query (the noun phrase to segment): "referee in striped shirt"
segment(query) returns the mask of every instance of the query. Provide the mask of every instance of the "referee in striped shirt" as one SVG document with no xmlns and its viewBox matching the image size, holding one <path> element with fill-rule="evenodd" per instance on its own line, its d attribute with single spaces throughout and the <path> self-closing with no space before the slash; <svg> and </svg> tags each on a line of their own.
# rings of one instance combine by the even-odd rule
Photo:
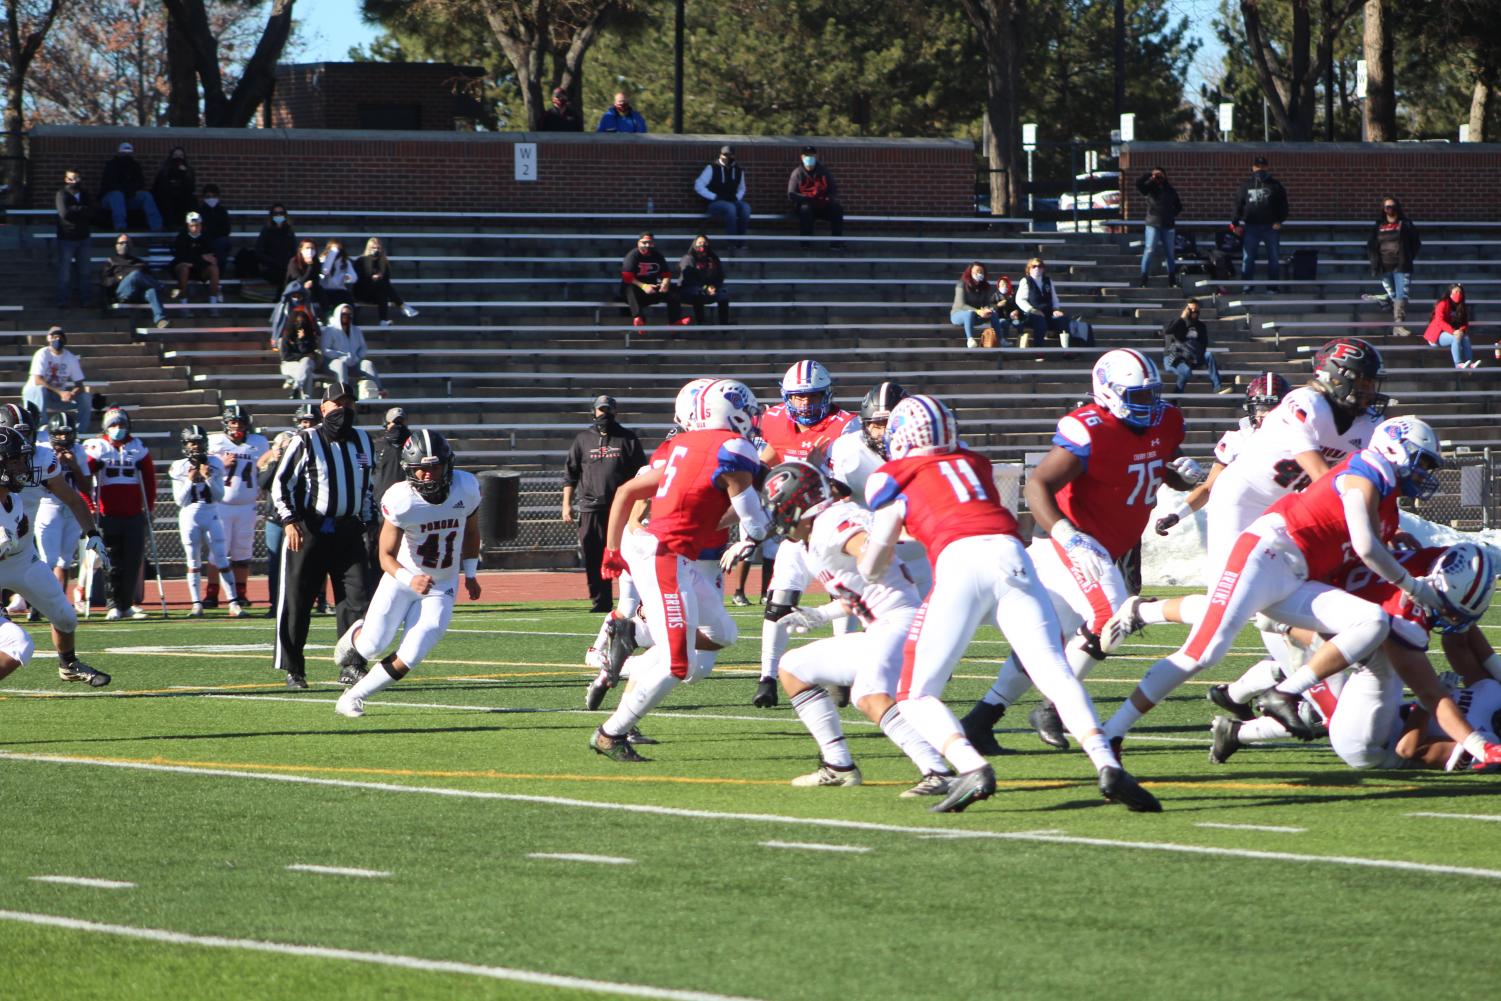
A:
<svg viewBox="0 0 1501 1001">
<path fill-rule="evenodd" d="M 299 432 L 288 444 L 273 477 L 271 493 L 274 516 L 285 530 L 277 611 L 276 668 L 285 672 L 287 688 L 307 689 L 304 650 L 314 598 L 322 592 L 325 578 L 331 578 L 336 602 L 337 635 L 343 635 L 365 611 L 369 601 L 371 573 L 363 533 L 373 514 L 371 475 L 374 455 L 368 433 L 355 427 L 355 394 L 347 384 L 335 381 L 326 387 L 320 408 L 322 424 Z M 362 666 L 341 672 L 340 683 L 353 684 L 365 672 Z"/>
</svg>

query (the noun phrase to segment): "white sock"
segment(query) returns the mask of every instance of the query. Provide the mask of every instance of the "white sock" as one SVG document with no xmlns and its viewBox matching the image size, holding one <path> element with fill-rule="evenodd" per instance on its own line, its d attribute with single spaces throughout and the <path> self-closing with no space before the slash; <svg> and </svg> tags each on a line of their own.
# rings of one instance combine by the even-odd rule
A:
<svg viewBox="0 0 1501 1001">
<path fill-rule="evenodd" d="M 611 616 L 606 615 L 602 621 L 595 639 L 592 645 L 593 649 L 602 653 L 607 649 L 608 643 L 608 626 Z"/>
<path fill-rule="evenodd" d="M 361 679 L 346 692 L 346 697 L 364 699 L 390 686 L 397 678 L 392 675 L 384 664 L 376 664 Z"/>
<path fill-rule="evenodd" d="M 1320 680 L 1311 668 L 1304 666 L 1299 668 L 1292 674 L 1276 685 L 1276 690 L 1290 695 L 1300 695 L 1317 685 Z"/>
<path fill-rule="evenodd" d="M 1156 601 L 1144 601 L 1138 604 L 1138 614 L 1144 624 L 1159 624 L 1167 621 L 1164 614 L 1164 607 L 1166 603 L 1161 600 Z"/>
<path fill-rule="evenodd" d="M 761 667 L 761 678 L 778 678 L 780 661 L 788 646 L 788 633 L 778 627 L 777 623 L 763 619 L 762 628 Z"/>
<path fill-rule="evenodd" d="M 825 690 L 819 687 L 810 687 L 791 699 L 793 709 L 820 747 L 821 760 L 828 765 L 841 769 L 851 767 L 853 763 L 842 728 L 838 710 Z"/>
<path fill-rule="evenodd" d="M 880 718 L 879 725 L 884 734 L 909 757 L 923 775 L 935 773 L 944 774 L 951 771 L 943 758 L 934 747 L 925 740 L 902 714 L 898 705 L 894 705 Z"/>
<path fill-rule="evenodd" d="M 649 649 L 656 645 L 656 639 L 652 633 L 649 620 L 640 616 L 633 618 L 634 626 L 634 637 L 639 648 Z"/>
<path fill-rule="evenodd" d="M 657 706 L 681 681 L 671 673 L 667 655 L 663 652 L 653 656 L 649 662 L 641 665 L 636 675 L 628 685 L 617 710 L 602 727 L 607 735 L 618 737 L 625 736 L 653 708 Z"/>
<path fill-rule="evenodd" d="M 631 656 L 625 661 L 620 673 L 620 678 L 624 679 L 628 679 L 636 675 L 636 674 L 651 655 L 644 652 L 643 653 Z"/>
<path fill-rule="evenodd" d="M 1174 653 L 1160 660 L 1149 669 L 1138 686 L 1143 694 L 1155 705 L 1160 703 L 1170 694 L 1190 678 L 1199 672 L 1200 666 L 1190 658 L 1178 653 Z"/>
<path fill-rule="evenodd" d="M 221 575 L 221 586 L 229 602 L 233 603 L 237 603 L 239 599 L 237 587 L 232 572 L 225 570 Z"/>
<path fill-rule="evenodd" d="M 1199 593 L 1184 596 L 1180 605 L 1180 618 L 1183 623 L 1190 625 L 1196 625 L 1202 620 L 1209 606 L 1209 600 L 1206 594 Z"/>
<path fill-rule="evenodd" d="M 1255 664 L 1237 679 L 1229 684 L 1228 691 L 1231 698 L 1238 703 L 1247 703 L 1257 694 L 1277 684 L 1275 673 L 1276 661 L 1269 659 L 1263 659 Z"/>
<path fill-rule="evenodd" d="M 906 700 L 900 704 L 901 712 L 927 743 L 936 749 L 961 773 L 973 771 L 985 765 L 985 760 L 964 737 L 957 719 L 941 700 L 932 696 L 924 696 Z"/>
<path fill-rule="evenodd" d="M 1134 724 L 1144 715 L 1128 697 L 1117 710 L 1103 726 L 1104 736 L 1108 739 L 1123 738 Z"/>
<path fill-rule="evenodd" d="M 1097 733 L 1081 740 L 1082 748 L 1098 771 L 1108 767 L 1120 767 L 1120 763 L 1110 746 L 1108 738 L 1102 733 Z"/>
<path fill-rule="evenodd" d="M 1100 661 L 1091 655 L 1088 651 L 1084 637 L 1076 635 L 1065 646 L 1065 658 L 1075 677 L 1081 680 L 1085 678 L 1089 673 Z"/>
<path fill-rule="evenodd" d="M 1238 732 L 1238 739 L 1242 742 L 1258 742 L 1288 738 L 1292 735 L 1279 721 L 1272 717 L 1266 716 L 1261 716 L 1242 724 Z"/>
<path fill-rule="evenodd" d="M 189 594 L 192 603 L 195 604 L 201 603 L 201 572 L 194 570 L 188 570 L 186 574 L 186 581 Z"/>
<path fill-rule="evenodd" d="M 693 683 L 709 675 L 717 661 L 718 650 L 695 650 L 690 653 L 690 670 L 683 682 L 688 683 Z"/>
<path fill-rule="evenodd" d="M 1022 671 L 1016 658 L 1013 654 L 1005 660 L 999 670 L 997 680 L 981 699 L 987 704 L 1009 707 L 1032 687 L 1031 679 Z"/>
<path fill-rule="evenodd" d="M 639 592 L 635 585 L 632 577 L 627 573 L 619 577 L 620 593 L 617 609 L 622 615 L 629 617 L 634 615 L 640 606 L 641 601 Z"/>
</svg>

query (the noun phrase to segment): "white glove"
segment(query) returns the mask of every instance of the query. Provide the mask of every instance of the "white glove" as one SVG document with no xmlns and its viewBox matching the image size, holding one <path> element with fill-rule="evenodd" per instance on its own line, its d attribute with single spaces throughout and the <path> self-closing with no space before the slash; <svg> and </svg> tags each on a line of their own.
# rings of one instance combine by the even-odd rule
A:
<svg viewBox="0 0 1501 1001">
<path fill-rule="evenodd" d="M 1186 482 L 1191 485 L 1196 485 L 1204 479 L 1205 473 L 1201 465 L 1192 458 L 1187 456 L 1180 456 L 1168 463 L 1168 467 L 1172 469 Z"/>
<path fill-rule="evenodd" d="M 86 543 L 86 551 L 94 553 L 102 570 L 108 572 L 112 566 L 101 536 L 96 534 L 88 537 Z"/>
<path fill-rule="evenodd" d="M 1290 632 L 1291 627 L 1284 623 L 1271 618 L 1263 613 L 1259 612 L 1253 618 L 1253 625 L 1259 632 L 1286 635 Z"/>
<path fill-rule="evenodd" d="M 1091 584 L 1096 583 L 1106 574 L 1113 563 L 1108 553 L 1096 539 L 1086 533 L 1081 532 L 1066 519 L 1061 519 L 1053 525 L 1051 536 L 1065 551 L 1073 567 Z"/>
<path fill-rule="evenodd" d="M 805 634 L 822 625 L 825 620 L 817 614 L 801 608 L 794 608 L 791 612 L 779 619 L 777 625 L 786 632 L 800 634 Z"/>
<path fill-rule="evenodd" d="M 730 571 L 736 564 L 751 557 L 759 545 L 759 541 L 744 539 L 731 544 L 726 548 L 719 561 L 721 569 L 726 572 Z"/>
<path fill-rule="evenodd" d="M 1416 604 L 1429 609 L 1439 609 L 1443 607 L 1442 599 L 1432 583 L 1425 577 L 1409 577 L 1404 581 L 1398 582 L 1397 586 Z"/>
<path fill-rule="evenodd" d="M 21 539 L 0 528 L 0 557 L 10 557 L 20 552 L 22 547 Z"/>
</svg>

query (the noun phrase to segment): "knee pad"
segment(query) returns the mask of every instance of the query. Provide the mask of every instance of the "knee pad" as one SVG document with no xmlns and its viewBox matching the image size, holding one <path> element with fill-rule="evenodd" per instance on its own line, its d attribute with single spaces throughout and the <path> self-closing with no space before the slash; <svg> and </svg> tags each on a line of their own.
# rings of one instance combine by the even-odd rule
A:
<svg viewBox="0 0 1501 1001">
<path fill-rule="evenodd" d="M 799 603 L 801 592 L 795 591 L 777 591 L 770 594 L 770 599 L 764 607 L 764 620 L 774 623 L 789 614 Z"/>
</svg>

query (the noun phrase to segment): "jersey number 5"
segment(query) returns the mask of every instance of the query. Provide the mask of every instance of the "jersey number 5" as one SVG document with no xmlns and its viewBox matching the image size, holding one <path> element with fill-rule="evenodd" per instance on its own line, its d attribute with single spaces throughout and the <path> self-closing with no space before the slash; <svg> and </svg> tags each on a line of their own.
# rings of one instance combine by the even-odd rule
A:
<svg viewBox="0 0 1501 1001">
<path fill-rule="evenodd" d="M 676 473 L 676 462 L 690 450 L 684 446 L 675 446 L 663 470 L 663 477 L 661 483 L 654 496 L 659 499 L 667 496 Z"/>
<path fill-rule="evenodd" d="M 451 531 L 444 533 L 430 533 L 416 551 L 424 567 L 431 569 L 445 569 L 451 566 L 453 562 L 454 548 L 457 532 Z M 440 547 L 442 550 L 440 560 Z"/>
</svg>

